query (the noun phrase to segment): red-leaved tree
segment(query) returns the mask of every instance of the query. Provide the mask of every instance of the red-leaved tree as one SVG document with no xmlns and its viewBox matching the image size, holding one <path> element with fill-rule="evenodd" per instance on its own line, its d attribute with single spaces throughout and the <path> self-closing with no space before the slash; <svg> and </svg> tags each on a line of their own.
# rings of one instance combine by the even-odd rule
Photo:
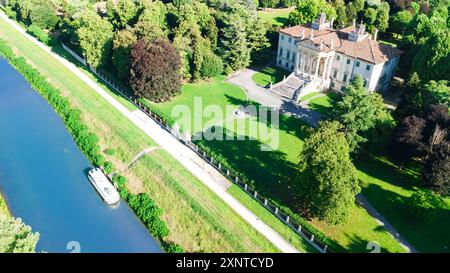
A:
<svg viewBox="0 0 450 273">
<path fill-rule="evenodd" d="M 148 99 L 155 102 L 163 102 L 180 93 L 181 79 L 179 72 L 181 63 L 180 56 L 174 46 L 166 39 L 159 38 L 152 43 L 145 39 L 142 39 L 136 42 L 132 48 L 130 56 L 130 84 L 135 95 Z"/>
</svg>

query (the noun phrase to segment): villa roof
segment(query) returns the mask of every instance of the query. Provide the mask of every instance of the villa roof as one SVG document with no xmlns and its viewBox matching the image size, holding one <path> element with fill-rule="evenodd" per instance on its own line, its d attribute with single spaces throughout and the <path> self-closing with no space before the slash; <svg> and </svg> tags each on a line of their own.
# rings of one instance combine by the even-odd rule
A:
<svg viewBox="0 0 450 273">
<path fill-rule="evenodd" d="M 322 47 L 321 51 L 326 52 L 334 50 L 345 55 L 372 63 L 376 64 L 383 63 L 403 53 L 402 51 L 396 48 L 376 41 L 370 38 L 366 38 L 360 41 L 352 41 L 348 39 L 348 34 L 354 30 L 353 26 L 348 27 L 337 30 L 330 29 L 316 30 L 311 28 L 310 24 L 305 24 L 282 29 L 279 32 L 290 36 L 299 39 L 303 32 L 304 36 L 303 40 L 309 40 L 318 46 L 322 42 Z M 312 30 L 313 32 L 313 38 L 310 37 Z"/>
</svg>

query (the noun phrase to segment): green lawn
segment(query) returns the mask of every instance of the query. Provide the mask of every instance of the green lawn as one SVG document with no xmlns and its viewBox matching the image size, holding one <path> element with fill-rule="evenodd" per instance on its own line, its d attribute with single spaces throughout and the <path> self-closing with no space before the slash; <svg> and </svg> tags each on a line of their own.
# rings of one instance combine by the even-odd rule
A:
<svg viewBox="0 0 450 273">
<path fill-rule="evenodd" d="M 313 110 L 321 113 L 325 115 L 329 115 L 332 109 L 333 103 L 338 99 L 340 95 L 336 93 L 332 92 L 328 92 L 325 96 L 319 97 L 311 100 L 308 104 L 309 108 Z"/>
<path fill-rule="evenodd" d="M 234 170 L 254 183 L 259 193 L 269 198 L 284 207 L 293 211 L 298 211 L 300 201 L 295 193 L 298 184 L 295 179 L 296 166 L 303 141 L 307 136 L 309 131 L 309 126 L 297 118 L 285 116 L 280 116 L 279 125 L 275 127 L 262 122 L 254 117 L 229 121 L 224 124 L 225 128 L 217 128 L 224 129 L 227 134 L 234 136 L 236 140 L 232 141 L 210 140 L 211 141 L 201 140 L 200 144 L 207 147 L 216 158 L 226 162 L 226 166 Z M 330 237 L 349 250 L 357 252 L 367 252 L 367 242 L 372 241 L 380 242 L 385 252 L 404 252 L 403 248 L 369 215 L 365 209 L 355 206 L 350 213 L 349 222 L 335 226 L 313 220 L 313 224 Z M 272 138 L 256 133 L 249 129 L 253 123 L 273 133 Z M 264 150 L 260 147 L 272 147 L 270 151 Z"/>
<path fill-rule="evenodd" d="M 164 211 L 163 218 L 167 223 L 170 230 L 169 240 L 181 245 L 187 252 L 277 252 L 276 248 L 232 210 L 220 199 L 163 150 L 157 150 L 137 163 L 133 168 L 123 173 L 129 180 L 128 188 L 133 192 L 147 192 Z M 108 160 L 113 162 L 119 169 L 123 169 L 130 160 L 139 152 L 156 144 L 81 80 L 48 54 L 29 41 L 11 27 L 7 23 L 0 19 L 0 37 L 13 46 L 15 51 L 22 55 L 68 97 L 73 105 L 81 111 L 82 117 L 89 129 L 95 132 L 99 136 L 101 149 L 113 148 L 117 151 L 114 156 L 105 155 Z"/>
<path fill-rule="evenodd" d="M 188 131 L 194 134 L 225 119 L 228 115 L 232 115 L 237 106 L 239 101 L 246 102 L 246 96 L 245 91 L 238 86 L 223 82 L 223 77 L 219 77 L 208 82 L 184 84 L 181 90 L 182 94 L 165 103 L 153 103 L 153 105 L 161 111 L 163 115 L 177 121 L 180 126 L 182 131 Z M 223 116 L 215 116 L 208 118 L 203 118 L 203 112 L 208 110 L 204 108 L 209 105 L 216 105 L 222 110 Z M 187 106 L 191 113 L 186 117 L 189 119 L 179 118 L 176 117 L 177 109 L 183 110 Z M 229 108 L 227 112 L 227 107 Z"/>
<path fill-rule="evenodd" d="M 288 19 L 290 12 L 294 9 L 291 8 L 287 9 L 273 9 L 264 11 L 258 11 L 258 16 L 264 21 L 276 26 L 283 26 L 288 24 Z"/>
<path fill-rule="evenodd" d="M 290 72 L 281 68 L 277 67 L 265 67 L 260 71 L 256 73 L 252 76 L 252 80 L 257 84 L 264 87 L 268 86 L 270 83 L 274 84 L 279 82 L 284 79 L 282 78 L 285 76 L 287 77 L 290 73 Z"/>
<path fill-rule="evenodd" d="M 302 102 L 312 98 L 313 97 L 320 94 L 320 92 L 312 92 L 310 93 L 305 95 L 301 97 L 300 96 L 299 102 Z"/>
<path fill-rule="evenodd" d="M 447 207 L 441 208 L 437 211 L 437 215 L 431 222 L 423 223 L 416 221 L 409 216 L 405 202 L 407 198 L 411 196 L 414 190 L 419 186 L 420 180 L 414 175 L 404 170 L 399 170 L 388 160 L 384 158 L 373 158 L 358 162 L 357 166 L 359 170 L 359 177 L 362 181 L 362 192 L 373 205 L 397 230 L 405 239 L 416 247 L 421 252 L 450 252 L 450 197 L 446 198 Z"/>
</svg>

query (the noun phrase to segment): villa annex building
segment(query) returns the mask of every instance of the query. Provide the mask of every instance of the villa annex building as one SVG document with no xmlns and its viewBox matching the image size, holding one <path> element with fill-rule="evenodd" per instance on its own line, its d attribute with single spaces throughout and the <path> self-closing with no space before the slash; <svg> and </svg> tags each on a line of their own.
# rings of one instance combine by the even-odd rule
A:
<svg viewBox="0 0 450 273">
<path fill-rule="evenodd" d="M 277 58 L 277 66 L 293 72 L 288 78 L 302 84 L 295 91 L 298 98 L 298 93 L 303 94 L 318 90 L 322 91 L 330 89 L 342 92 L 355 75 L 360 75 L 365 81 L 365 87 L 370 91 L 384 91 L 388 88 L 393 77 L 402 51 L 390 46 L 376 41 L 376 32 L 373 37 L 365 31 L 365 27 L 362 22 L 358 26 L 354 21 L 352 26 L 340 29 L 333 29 L 333 19 L 328 22 L 323 12 L 314 23 L 303 25 L 299 25 L 279 30 L 279 42 Z"/>
</svg>

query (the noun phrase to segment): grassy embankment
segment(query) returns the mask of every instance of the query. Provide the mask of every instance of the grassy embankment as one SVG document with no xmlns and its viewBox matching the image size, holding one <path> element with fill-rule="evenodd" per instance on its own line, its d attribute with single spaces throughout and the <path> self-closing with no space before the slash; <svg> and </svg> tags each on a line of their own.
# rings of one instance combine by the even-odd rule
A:
<svg viewBox="0 0 450 273">
<path fill-rule="evenodd" d="M 129 180 L 128 186 L 131 192 L 147 192 L 164 211 L 163 219 L 168 225 L 171 232 L 168 239 L 182 246 L 186 251 L 193 252 L 274 252 L 278 251 L 266 239 L 252 228 L 220 199 L 216 196 L 179 164 L 172 157 L 162 150 L 157 150 L 123 173 Z M 121 170 L 125 169 L 126 164 L 140 151 L 156 144 L 77 77 L 60 63 L 20 34 L 4 21 L 0 19 L 0 36 L 12 46 L 17 54 L 25 57 L 29 63 L 39 70 L 53 85 L 61 90 L 64 96 L 68 97 L 72 105 L 81 111 L 83 120 L 91 131 L 95 131 L 100 138 L 100 143 L 102 150 L 109 148 L 116 149 L 115 155 L 106 157 L 111 161 Z M 128 109 L 133 109 L 133 105 L 128 105 Z"/>
</svg>

